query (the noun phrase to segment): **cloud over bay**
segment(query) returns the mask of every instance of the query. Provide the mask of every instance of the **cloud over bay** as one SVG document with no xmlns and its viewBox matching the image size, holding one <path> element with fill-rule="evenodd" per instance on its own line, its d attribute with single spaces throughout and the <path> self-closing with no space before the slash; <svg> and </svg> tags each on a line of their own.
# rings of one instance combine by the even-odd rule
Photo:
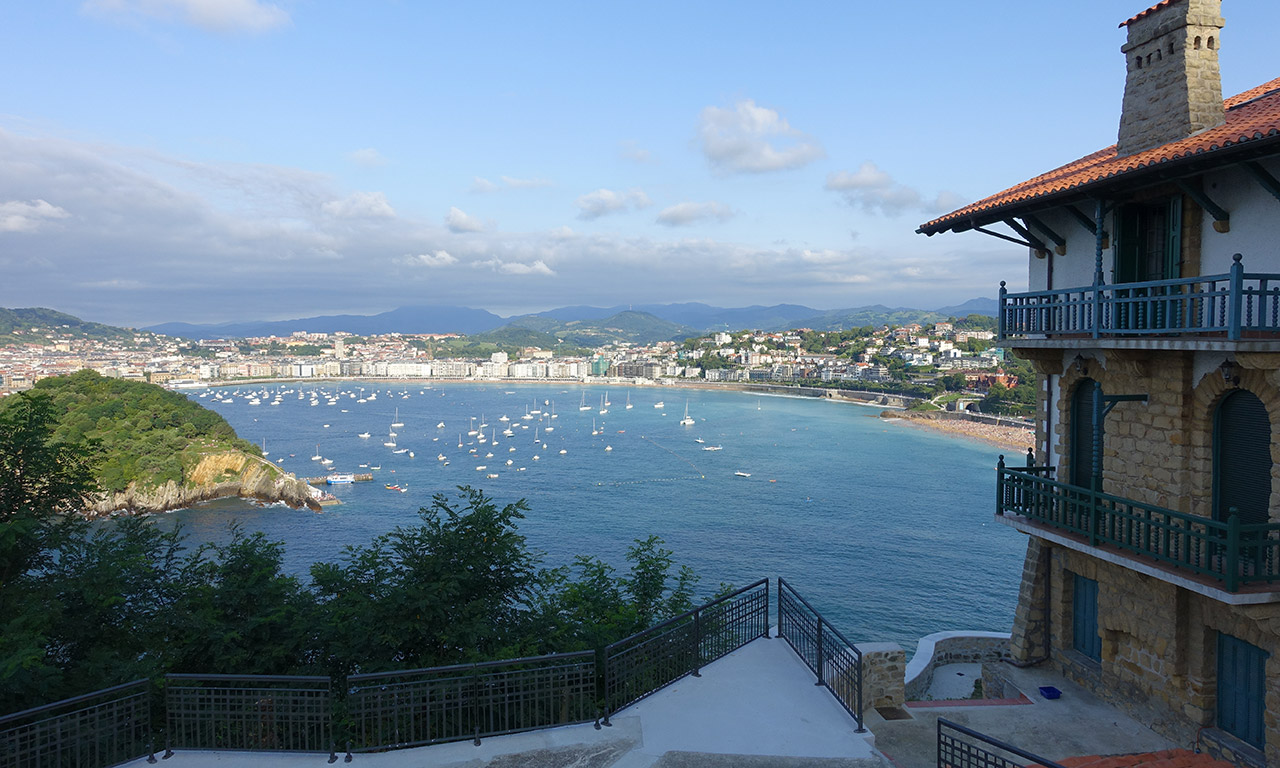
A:
<svg viewBox="0 0 1280 768">
<path fill-rule="evenodd" d="M 636 188 L 625 191 L 618 191 L 602 188 L 578 197 L 575 203 L 579 209 L 578 219 L 593 220 L 605 215 L 648 207 L 652 203 L 644 191 Z"/>
<path fill-rule="evenodd" d="M 933 199 L 927 199 L 915 188 L 899 183 L 873 163 L 867 160 L 855 172 L 841 171 L 829 174 L 825 184 L 825 190 L 839 192 L 850 206 L 859 207 L 868 212 L 877 212 L 889 215 L 897 215 L 907 212 L 920 212 L 931 214 L 946 212 L 962 206 L 965 201 L 957 194 L 945 191 L 938 193 Z"/>
<path fill-rule="evenodd" d="M 825 152 L 817 139 L 793 128 L 777 110 L 757 105 L 752 99 L 745 99 L 728 108 L 711 106 L 705 108 L 699 117 L 698 138 L 703 154 L 717 173 L 762 173 L 786 170 L 801 167 L 823 156 Z"/>
</svg>

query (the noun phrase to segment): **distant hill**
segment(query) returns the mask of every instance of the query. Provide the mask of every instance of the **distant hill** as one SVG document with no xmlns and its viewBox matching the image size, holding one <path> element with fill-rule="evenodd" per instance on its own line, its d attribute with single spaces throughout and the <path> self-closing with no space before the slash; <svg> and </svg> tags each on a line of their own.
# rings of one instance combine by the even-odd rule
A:
<svg viewBox="0 0 1280 768">
<path fill-rule="evenodd" d="M 8 309 L 0 308 L 0 343 L 50 343 L 54 341 L 68 339 L 87 339 L 131 341 L 136 334 L 135 330 L 86 321 L 71 315 L 46 308 L 22 308 Z"/>
<path fill-rule="evenodd" d="M 345 331 L 361 335 L 393 333 L 458 333 L 473 336 L 512 327 L 554 336 L 578 344 L 588 344 L 592 339 L 643 342 L 682 338 L 718 330 L 758 329 L 768 331 L 780 331 L 800 327 L 829 330 L 867 325 L 926 323 L 975 313 L 995 316 L 997 300 L 977 297 L 959 305 L 928 310 L 876 305 L 844 309 L 820 310 L 801 305 L 786 304 L 727 308 L 698 303 L 660 304 L 609 307 L 571 306 L 507 318 L 482 310 L 453 306 L 406 306 L 376 315 L 332 315 L 284 321 L 264 321 L 203 325 L 168 323 L 152 326 L 145 330 L 189 338 L 204 338 L 287 335 L 295 331 L 328 332 Z M 495 343 L 508 344 L 507 340 L 492 339 Z"/>
<path fill-rule="evenodd" d="M 504 324 L 503 318 L 485 310 L 446 305 L 442 306 L 407 306 L 374 315 L 331 315 L 280 321 L 258 321 L 203 325 L 173 322 L 150 326 L 145 330 L 186 338 L 240 338 L 254 336 L 287 336 L 296 331 L 327 333 L 344 331 L 362 335 L 393 333 L 449 333 L 472 334 L 494 329 Z"/>
</svg>

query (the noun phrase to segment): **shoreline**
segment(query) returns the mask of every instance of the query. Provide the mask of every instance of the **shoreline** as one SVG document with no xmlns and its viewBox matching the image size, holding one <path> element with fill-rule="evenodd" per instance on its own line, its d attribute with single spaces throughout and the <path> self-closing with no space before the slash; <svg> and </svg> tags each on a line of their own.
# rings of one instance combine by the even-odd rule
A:
<svg viewBox="0 0 1280 768">
<path fill-rule="evenodd" d="M 1009 452 L 1008 457 L 1021 457 L 1033 446 L 1035 437 L 1034 430 L 1019 426 L 990 424 L 962 419 L 946 419 L 912 416 L 896 412 L 890 415 L 882 414 L 882 420 L 903 424 L 909 427 L 929 430 L 953 437 L 976 441 L 1004 449 Z"/>
</svg>

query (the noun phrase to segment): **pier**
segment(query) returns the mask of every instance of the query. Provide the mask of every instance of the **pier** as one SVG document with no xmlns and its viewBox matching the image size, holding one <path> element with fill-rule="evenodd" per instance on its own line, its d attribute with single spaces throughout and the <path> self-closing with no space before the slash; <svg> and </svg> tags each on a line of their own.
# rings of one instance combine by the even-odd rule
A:
<svg viewBox="0 0 1280 768">
<path fill-rule="evenodd" d="M 308 478 L 304 481 L 311 485 L 328 485 L 327 478 L 332 475 L 339 475 L 352 474 L 353 482 L 368 482 L 373 480 L 373 473 L 367 473 L 359 474 L 340 472 L 334 472 L 323 476 Z"/>
</svg>

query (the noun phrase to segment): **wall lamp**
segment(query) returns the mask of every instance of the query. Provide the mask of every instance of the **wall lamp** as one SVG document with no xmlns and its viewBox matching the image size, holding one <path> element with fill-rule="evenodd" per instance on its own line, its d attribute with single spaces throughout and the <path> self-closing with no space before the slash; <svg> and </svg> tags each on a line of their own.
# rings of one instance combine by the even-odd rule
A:
<svg viewBox="0 0 1280 768">
<path fill-rule="evenodd" d="M 1234 361 L 1228 359 L 1223 361 L 1220 367 L 1220 371 L 1222 375 L 1224 383 L 1233 386 L 1238 386 L 1240 382 L 1240 378 L 1238 374 L 1237 367 Z"/>
</svg>

